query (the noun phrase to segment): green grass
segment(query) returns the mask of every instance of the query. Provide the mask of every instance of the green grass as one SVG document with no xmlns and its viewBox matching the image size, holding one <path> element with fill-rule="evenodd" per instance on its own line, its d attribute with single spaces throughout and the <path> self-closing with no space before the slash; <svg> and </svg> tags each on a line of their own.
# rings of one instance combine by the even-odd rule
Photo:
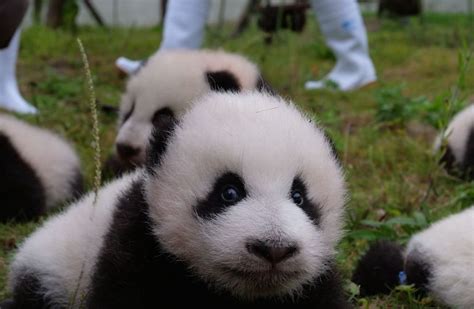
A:
<svg viewBox="0 0 474 309">
<path fill-rule="evenodd" d="M 410 235 L 434 221 L 474 204 L 474 192 L 472 183 L 464 183 L 447 175 L 436 163 L 436 157 L 431 154 L 431 146 L 435 131 L 432 126 L 442 127 L 452 113 L 467 104 L 467 99 L 474 95 L 474 71 L 471 66 L 465 74 L 461 74 L 459 51 L 466 51 L 472 25 L 468 17 L 460 15 L 426 15 L 422 24 L 415 18 L 405 27 L 394 21 L 379 21 L 372 17 L 367 17 L 371 54 L 377 68 L 379 79 L 378 84 L 350 93 L 342 93 L 331 91 L 307 92 L 302 87 L 306 80 L 321 77 L 333 67 L 335 61 L 312 19 L 303 33 L 279 32 L 271 46 L 264 45 L 261 31 L 251 28 L 236 40 L 229 39 L 230 28 L 209 29 L 205 47 L 219 47 L 244 54 L 260 65 L 265 76 L 278 91 L 298 104 L 323 125 L 334 139 L 346 172 L 350 190 L 350 200 L 347 206 L 347 235 L 340 245 L 338 258 L 345 278 L 349 279 L 357 258 L 364 252 L 370 240 L 377 238 L 399 239 L 402 244 Z M 81 58 L 75 35 L 34 26 L 24 31 L 18 71 L 23 93 L 42 112 L 37 116 L 21 116 L 29 122 L 55 130 L 73 142 L 81 157 L 89 188 L 93 184 L 94 162 L 92 124 Z M 161 35 L 160 29 L 106 29 L 80 28 L 77 35 L 81 38 L 88 54 L 99 104 L 118 104 L 125 82 L 117 76 L 113 63 L 118 56 L 124 55 L 138 59 L 146 57 L 157 48 Z M 8 295 L 5 280 L 9 261 L 16 247 L 39 223 L 0 225 L 0 300 Z M 356 288 L 346 283 L 355 303 L 365 308 L 384 307 L 398 307 L 411 308 L 438 306 L 431 298 L 415 299 L 412 289 L 403 288 L 393 292 L 390 296 L 362 299 L 358 297 Z M 115 116 L 99 113 L 102 159 L 110 154 L 115 136 Z M 460 86 L 460 94 L 451 100 L 451 90 L 454 85 Z M 465 81 L 458 82 L 462 75 Z"/>
</svg>

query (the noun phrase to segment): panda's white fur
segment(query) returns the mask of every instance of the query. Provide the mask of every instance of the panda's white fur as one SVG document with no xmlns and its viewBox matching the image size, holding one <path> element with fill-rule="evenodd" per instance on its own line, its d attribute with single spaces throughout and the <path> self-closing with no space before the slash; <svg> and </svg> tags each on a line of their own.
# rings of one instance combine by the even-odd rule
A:
<svg viewBox="0 0 474 309">
<path fill-rule="evenodd" d="M 143 171 L 139 169 L 135 172 L 123 176 L 109 183 L 99 190 L 96 203 L 94 205 L 94 193 L 89 193 L 73 204 L 65 211 L 49 219 L 45 224 L 26 239 L 21 245 L 10 267 L 9 287 L 17 286 L 25 271 L 39 274 L 43 283 L 43 288 L 42 292 L 47 299 L 55 301 L 49 304 L 54 308 L 66 308 L 71 301 L 72 293 L 77 289 L 78 295 L 83 295 L 90 282 L 92 271 L 99 252 L 103 243 L 103 238 L 111 223 L 114 208 L 118 198 Z M 76 307 L 80 306 L 78 301 Z"/>
<path fill-rule="evenodd" d="M 444 303 L 457 308 L 474 308 L 474 205 L 460 213 L 452 215 L 442 220 L 435 223 L 425 230 L 413 236 L 408 243 L 406 251 L 406 260 L 413 259 L 428 265 L 430 276 L 429 274 L 427 289 L 431 292 Z"/>
<path fill-rule="evenodd" d="M 443 141 L 443 137 L 447 139 L 447 144 L 448 150 L 452 155 L 454 160 L 453 164 L 460 168 L 465 167 L 465 162 L 474 160 L 474 158 L 466 158 L 466 151 L 467 147 L 474 147 L 474 146 L 467 144 L 469 143 L 468 139 L 470 134 L 474 134 L 474 104 L 470 104 L 456 115 L 449 124 L 443 135 L 438 136 L 434 144 L 435 151 L 439 150 Z"/>
<path fill-rule="evenodd" d="M 23 160 L 25 160 L 38 176 L 45 191 L 46 199 L 46 207 L 50 208 L 55 205 L 72 197 L 76 188 L 72 188 L 75 178 L 80 175 L 80 162 L 78 157 L 71 145 L 58 135 L 48 130 L 34 126 L 5 114 L 0 114 L 0 133 L 6 136 L 10 141 Z"/>
<path fill-rule="evenodd" d="M 180 117 L 195 99 L 211 90 L 210 86 L 206 78 L 206 72 L 228 71 L 238 80 L 241 90 L 251 90 L 256 88 L 260 77 L 260 73 L 257 66 L 242 56 L 222 51 L 204 50 L 175 50 L 171 51 L 161 51 L 150 58 L 142 69 L 130 79 L 120 105 L 119 129 L 115 145 L 126 145 L 140 152 L 129 160 L 135 164 L 141 165 L 145 159 L 145 149 L 153 128 L 152 119 L 154 113 L 164 108 L 170 109 L 176 118 Z M 131 110 L 134 104 L 133 111 L 128 119 L 124 119 Z"/>
<path fill-rule="evenodd" d="M 97 205 L 93 207 L 90 195 L 69 208 L 66 212 L 50 220 L 21 246 L 10 269 L 10 281 L 12 288 L 21 284 L 22 275 L 30 270 L 38 275 L 42 285 L 42 294 L 52 295 L 55 304 L 64 304 L 74 292 L 80 272 L 84 270 L 79 295 L 89 294 L 91 273 L 102 269 L 96 258 L 104 247 L 105 233 L 114 238 L 122 226 L 111 225 L 111 217 L 117 210 L 117 196 L 137 180 L 143 181 L 143 198 L 147 205 L 146 215 L 152 224 L 152 232 L 166 252 L 185 262 L 195 274 L 215 288 L 222 289 L 241 299 L 297 295 L 304 285 L 327 273 L 334 257 L 336 244 L 341 236 L 346 191 L 342 170 L 336 161 L 325 135 L 290 103 L 269 95 L 256 93 L 232 94 L 219 94 L 215 93 L 198 100 L 194 106 L 182 119 L 170 135 L 166 150 L 155 166 L 148 166 L 145 175 L 142 170 L 111 183 L 100 191 Z M 195 205 L 207 197 L 218 176 L 229 171 L 239 174 L 244 181 L 248 196 L 216 217 L 205 219 L 197 215 Z M 250 238 L 281 244 L 294 243 L 299 247 L 296 255 L 272 267 L 246 250 L 246 243 Z M 320 215 L 317 225 L 289 197 L 294 177 L 301 177 L 306 187 L 308 201 Z M 123 251 L 119 250 L 101 259 L 107 263 L 118 257 Z M 131 198 L 125 198 L 132 212 L 139 211 Z M 241 278 L 239 271 L 248 274 L 249 278 Z M 127 263 L 126 268 L 141 267 Z M 99 274 L 98 281 L 109 274 Z M 168 282 L 161 282 L 162 286 L 168 286 Z M 127 295 L 114 295 L 116 299 Z M 166 278 L 154 278 L 158 281 Z"/>
</svg>

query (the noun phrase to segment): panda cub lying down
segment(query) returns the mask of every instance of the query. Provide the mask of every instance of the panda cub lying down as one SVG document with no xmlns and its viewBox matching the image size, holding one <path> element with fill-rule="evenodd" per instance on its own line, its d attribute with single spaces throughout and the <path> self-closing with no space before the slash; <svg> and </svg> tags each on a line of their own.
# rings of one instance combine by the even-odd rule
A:
<svg viewBox="0 0 474 309">
<path fill-rule="evenodd" d="M 293 105 L 277 97 L 254 92 L 241 94 L 213 93 L 199 100 L 178 122 L 163 123 L 151 141 L 146 167 L 110 183 L 99 192 L 97 204 L 93 205 L 93 196 L 89 195 L 47 222 L 23 243 L 11 264 L 9 282 L 13 295 L 12 308 L 34 307 L 141 308 L 188 305 L 305 304 L 322 308 L 346 308 L 347 304 L 334 265 L 335 246 L 341 237 L 346 190 L 342 171 L 324 134 Z"/>
<path fill-rule="evenodd" d="M 388 292 L 400 283 L 407 284 L 412 284 L 421 292 L 429 292 L 438 300 L 449 306 L 457 308 L 474 308 L 474 206 L 471 207 L 459 213 L 448 217 L 435 223 L 428 228 L 412 236 L 408 243 L 404 253 L 398 245 L 386 241 L 375 243 L 361 259 L 354 273 L 353 281 L 361 286 L 361 295 L 371 295 Z"/>
<path fill-rule="evenodd" d="M 437 152 L 440 149 L 444 138 L 446 139 L 446 148 L 441 160 L 448 172 L 452 174 L 460 177 L 466 180 L 474 180 L 474 104 L 470 104 L 454 116 L 450 122 L 444 134 L 440 134 L 435 141 L 434 147 Z"/>
<path fill-rule="evenodd" d="M 67 201 L 79 196 L 83 190 L 83 182 L 80 161 L 72 146 L 60 136 L 48 130 L 31 125 L 12 116 L 0 113 L 0 222 L 19 221 L 25 221 L 35 219 L 44 214 L 49 210 Z"/>
</svg>

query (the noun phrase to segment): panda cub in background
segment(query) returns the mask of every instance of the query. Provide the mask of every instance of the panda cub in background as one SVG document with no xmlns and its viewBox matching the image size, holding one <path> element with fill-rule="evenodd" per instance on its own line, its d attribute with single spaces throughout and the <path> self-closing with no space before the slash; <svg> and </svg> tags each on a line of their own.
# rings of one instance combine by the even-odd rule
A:
<svg viewBox="0 0 474 309">
<path fill-rule="evenodd" d="M 15 220 L 20 221 L 33 219 L 43 214 L 49 209 L 58 204 L 74 197 L 82 191 L 82 176 L 78 157 L 71 146 L 59 136 L 49 131 L 26 123 L 8 115 L 0 114 L 0 170 L 2 174 L 0 178 L 0 221 L 5 222 Z"/>
<path fill-rule="evenodd" d="M 444 304 L 458 308 L 474 308 L 474 205 L 468 209 L 437 222 L 427 229 L 412 236 L 403 255 L 402 248 L 395 244 L 386 241 L 375 243 L 361 259 L 354 273 L 353 281 L 361 286 L 361 295 L 372 295 L 382 293 L 389 293 L 391 289 L 400 284 L 414 284 L 417 289 L 425 292 L 429 292 Z"/>
<path fill-rule="evenodd" d="M 202 98 L 177 122 L 161 123 L 150 144 L 146 167 L 111 183 L 99 192 L 98 202 L 94 207 L 91 194 L 47 222 L 23 243 L 10 266 L 9 283 L 13 295 L 12 308 L 27 307 L 144 308 L 195 305 L 305 304 L 321 308 L 344 308 L 348 306 L 334 266 L 335 247 L 342 233 L 346 189 L 342 171 L 323 132 L 313 124 L 292 104 L 280 98 L 256 92 L 243 94 L 213 93 Z"/>
<path fill-rule="evenodd" d="M 444 134 L 447 140 L 447 146 L 446 151 L 441 160 L 443 161 L 448 172 L 456 174 L 468 180 L 474 180 L 474 104 L 471 104 L 459 113 L 453 118 Z M 435 149 L 437 150 L 441 147 L 442 139 L 440 135 L 435 142 Z"/>
<path fill-rule="evenodd" d="M 115 144 L 118 160 L 117 165 L 127 169 L 142 165 L 145 160 L 146 147 L 153 128 L 159 126 L 162 121 L 166 122 L 168 118 L 179 118 L 189 106 L 193 100 L 211 91 L 221 92 L 226 91 L 236 92 L 255 89 L 271 91 L 263 80 L 257 66 L 242 56 L 222 51 L 202 50 L 175 50 L 173 51 L 161 51 L 150 58 L 141 70 L 130 79 L 120 105 L 119 126 Z"/>
</svg>

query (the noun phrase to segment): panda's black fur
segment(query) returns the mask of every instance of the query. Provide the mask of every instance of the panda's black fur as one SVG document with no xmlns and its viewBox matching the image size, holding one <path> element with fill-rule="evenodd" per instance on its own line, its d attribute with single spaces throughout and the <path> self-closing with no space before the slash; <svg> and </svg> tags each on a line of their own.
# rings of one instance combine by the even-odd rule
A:
<svg viewBox="0 0 474 309">
<path fill-rule="evenodd" d="M 378 241 L 370 246 L 369 250 L 365 253 L 359 261 L 353 274 L 352 281 L 360 286 L 360 296 L 371 296 L 381 294 L 388 294 L 397 286 L 403 284 L 413 285 L 416 289 L 417 295 L 424 295 L 428 290 L 427 286 L 429 277 L 431 276 L 432 268 L 428 261 L 414 258 L 405 259 L 403 256 L 403 248 L 394 242 L 386 241 Z M 406 281 L 402 282 L 399 277 L 406 274 Z"/>
<path fill-rule="evenodd" d="M 403 269 L 404 260 L 401 247 L 393 242 L 385 241 L 378 241 L 372 245 L 364 256 L 360 260 L 351 280 L 360 286 L 360 296 L 366 296 L 387 293 L 392 289 L 399 284 L 398 275 Z"/>
<path fill-rule="evenodd" d="M 0 177 L 0 199 L 1 203 L 0 212 L 0 220 L 4 222 L 11 220 L 29 220 L 37 217 L 44 213 L 46 206 L 44 190 L 40 180 L 34 170 L 21 157 L 11 143 L 8 137 L 0 133 L 0 171 L 2 171 L 2 177 Z"/>
<path fill-rule="evenodd" d="M 206 72 L 207 81 L 212 91 L 232 91 L 237 92 L 241 90 L 241 87 L 236 77 L 231 72 L 224 70 L 220 71 Z"/>
</svg>

